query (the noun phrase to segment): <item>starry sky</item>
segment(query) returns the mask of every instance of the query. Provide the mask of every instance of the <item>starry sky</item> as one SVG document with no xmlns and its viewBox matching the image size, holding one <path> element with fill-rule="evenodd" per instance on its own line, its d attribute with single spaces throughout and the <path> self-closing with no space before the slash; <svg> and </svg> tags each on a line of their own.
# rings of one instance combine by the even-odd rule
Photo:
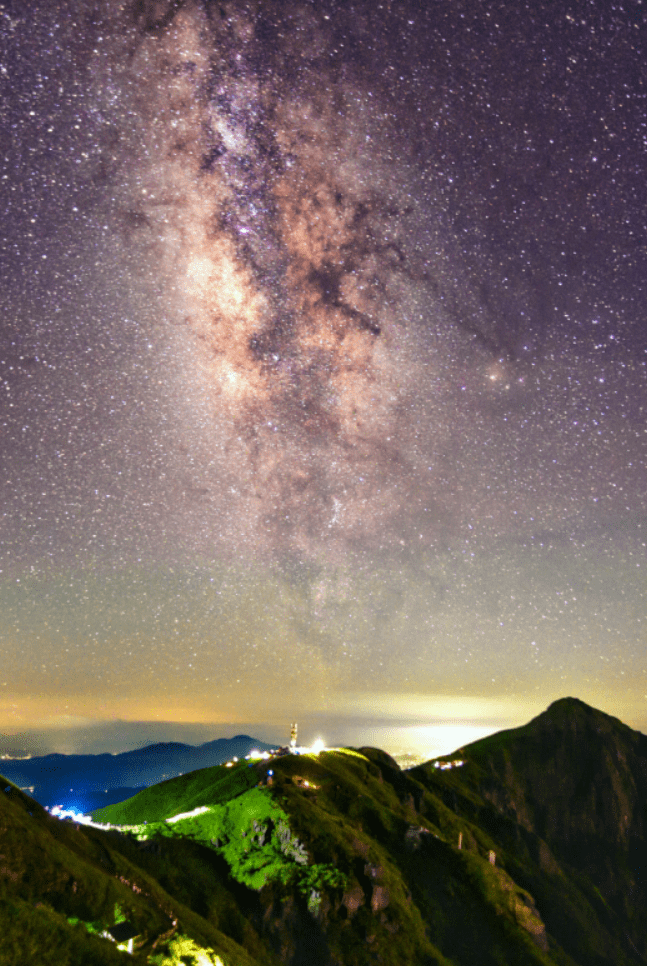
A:
<svg viewBox="0 0 647 966">
<path fill-rule="evenodd" d="M 0 0 L 0 753 L 121 750 L 156 739 L 203 741 L 242 732 L 284 741 L 295 718 L 304 741 L 316 737 L 432 756 L 494 730 L 523 723 L 560 696 L 573 695 L 647 732 L 647 20 L 643 0 L 432 0 Z"/>
</svg>

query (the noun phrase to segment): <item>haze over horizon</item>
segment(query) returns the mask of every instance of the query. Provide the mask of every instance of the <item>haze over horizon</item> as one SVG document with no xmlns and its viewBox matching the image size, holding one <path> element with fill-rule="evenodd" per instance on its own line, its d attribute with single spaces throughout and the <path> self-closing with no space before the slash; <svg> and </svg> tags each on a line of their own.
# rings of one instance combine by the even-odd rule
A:
<svg viewBox="0 0 647 966">
<path fill-rule="evenodd" d="M 637 0 L 518 4 L 505 0 L 310 2 L 32 0 L 0 3 L 0 130 L 7 149 L 0 169 L 0 752 L 118 750 L 160 740 L 199 742 L 242 732 L 279 741 L 297 719 L 305 738 L 437 755 L 492 731 L 523 724 L 558 698 L 571 694 L 647 733 L 647 318 L 647 87 L 644 6 Z"/>
</svg>

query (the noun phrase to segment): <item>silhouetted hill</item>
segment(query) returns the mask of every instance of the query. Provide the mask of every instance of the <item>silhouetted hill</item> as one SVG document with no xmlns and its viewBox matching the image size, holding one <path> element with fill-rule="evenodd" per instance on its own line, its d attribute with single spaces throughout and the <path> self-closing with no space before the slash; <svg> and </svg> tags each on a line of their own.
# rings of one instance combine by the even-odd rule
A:
<svg viewBox="0 0 647 966">
<path fill-rule="evenodd" d="M 273 747 L 246 735 L 238 735 L 231 739 L 220 738 L 197 746 L 174 742 L 160 743 L 118 754 L 82 755 L 53 754 L 29 759 L 0 761 L 0 771 L 21 789 L 34 789 L 29 793 L 43 805 L 59 805 L 82 812 L 87 812 L 134 795 L 138 789 L 196 769 L 220 764 L 234 757 L 243 757 L 253 749 L 268 750 Z M 114 798 L 115 789 L 122 789 L 125 793 L 119 798 Z"/>
<path fill-rule="evenodd" d="M 471 767 L 465 770 L 465 781 L 495 808 L 497 814 L 510 819 L 515 825 L 544 841 L 545 865 L 550 866 L 552 858 L 588 877 L 614 912 L 633 921 L 647 910 L 647 737 L 573 697 L 557 701 L 524 728 L 492 736 L 464 749 Z M 647 955 L 644 939 L 640 950 Z"/>
<path fill-rule="evenodd" d="M 196 962 L 198 946 L 204 963 L 303 966 L 434 966 L 638 966 L 647 962 L 647 904 L 644 887 L 646 737 L 574 699 L 564 699 L 525 726 L 474 743 L 451 756 L 404 772 L 383 750 L 346 749 L 204 768 L 147 788 L 128 801 L 102 809 L 100 816 L 121 831 L 79 830 L 51 818 L 12 786 L 0 799 L 0 827 L 13 829 L 0 859 L 0 937 L 4 937 L 6 917 L 13 950 L 21 949 L 21 927 L 28 955 L 6 962 L 53 963 L 47 942 L 57 933 L 56 966 L 113 961 L 115 947 L 82 931 L 108 928 L 117 908 L 140 930 L 135 961 L 152 963 Z M 78 956 L 78 943 L 103 943 L 103 959 Z"/>
</svg>

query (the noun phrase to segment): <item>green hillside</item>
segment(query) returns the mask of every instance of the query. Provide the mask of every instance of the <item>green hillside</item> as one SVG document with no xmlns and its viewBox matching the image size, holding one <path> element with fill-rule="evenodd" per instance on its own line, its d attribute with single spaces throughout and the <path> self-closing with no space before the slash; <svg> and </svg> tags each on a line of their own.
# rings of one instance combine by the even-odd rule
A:
<svg viewBox="0 0 647 966">
<path fill-rule="evenodd" d="M 204 804 L 216 805 L 230 800 L 258 783 L 259 777 L 257 769 L 243 761 L 230 768 L 224 765 L 201 769 L 144 789 L 132 798 L 120 803 L 99 809 L 92 813 L 96 821 L 119 825 L 132 825 L 150 821 L 160 821 L 177 814 L 190 811 Z"/>
<path fill-rule="evenodd" d="M 647 962 L 647 931 L 644 926 L 647 903 L 647 737 L 576 699 L 567 698 L 554 702 L 545 712 L 522 728 L 494 735 L 468 746 L 462 753 L 468 762 L 458 778 L 454 772 L 442 773 L 455 811 L 489 827 L 506 853 L 515 878 L 526 881 L 545 911 L 563 924 L 565 945 L 581 956 L 586 949 L 590 961 L 623 962 L 625 956 Z M 411 774 L 438 785 L 428 765 Z"/>
<path fill-rule="evenodd" d="M 184 950 L 202 951 L 203 962 L 254 966 L 255 960 L 224 935 L 164 891 L 157 882 L 115 847 L 122 836 L 112 836 L 56 819 L 5 779 L 0 778 L 0 964 L 28 963 L 32 966 L 77 966 L 81 964 L 124 964 L 123 953 L 116 944 L 100 935 L 120 921 L 129 920 L 138 932 L 133 962 L 169 965 L 180 961 L 175 954 Z"/>
<path fill-rule="evenodd" d="M 388 756 L 370 748 L 360 752 L 345 749 L 312 756 L 290 756 L 270 762 L 240 763 L 232 769 L 206 769 L 145 790 L 130 801 L 101 810 L 95 817 L 125 826 L 140 842 L 171 838 L 194 841 L 222 856 L 236 881 L 262 891 L 272 885 L 282 894 L 296 898 L 315 926 L 324 927 L 327 950 L 345 964 L 367 962 L 366 936 L 370 937 L 371 953 L 384 963 L 461 962 L 445 955 L 442 945 L 458 943 L 461 955 L 474 955 L 485 937 L 494 950 L 490 962 L 547 963 L 545 930 L 531 896 L 515 884 L 503 868 L 491 866 L 488 856 L 495 843 L 477 827 L 471 827 L 400 771 Z M 278 831 L 288 829 L 287 841 L 306 854 L 306 862 L 299 862 L 280 842 Z M 429 880 L 437 882 L 440 869 L 442 886 L 435 898 L 432 923 L 428 912 Z M 213 789 L 223 792 L 228 787 L 240 792 L 235 799 L 213 802 Z M 209 809 L 175 821 L 146 821 L 146 814 L 167 819 L 201 808 Z M 471 910 L 469 923 L 456 930 L 453 924 L 465 905 Z M 415 809 L 412 792 L 422 798 L 434 820 Z M 462 829 L 466 846 L 459 851 L 456 846 Z M 266 785 L 268 770 L 274 771 L 272 786 Z"/>
</svg>

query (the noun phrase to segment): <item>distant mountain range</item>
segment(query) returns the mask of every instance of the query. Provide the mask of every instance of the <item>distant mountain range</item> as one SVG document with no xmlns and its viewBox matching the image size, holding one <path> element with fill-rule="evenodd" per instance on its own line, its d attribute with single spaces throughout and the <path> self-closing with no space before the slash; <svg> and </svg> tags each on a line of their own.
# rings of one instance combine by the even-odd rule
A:
<svg viewBox="0 0 647 966">
<path fill-rule="evenodd" d="M 27 962 L 32 966 L 124 963 L 115 943 L 132 944 L 134 963 L 164 966 L 180 962 L 204 966 L 625 966 L 647 964 L 647 737 L 573 698 L 558 700 L 526 726 L 491 736 L 440 759 L 403 772 L 388 754 L 373 748 L 343 749 L 204 768 L 140 790 L 132 799 L 104 808 L 94 816 L 113 827 L 107 830 L 56 820 L 16 787 L 0 780 L 0 964 Z"/>
<path fill-rule="evenodd" d="M 81 755 L 50 754 L 46 756 L 26 759 L 0 760 L 0 772 L 19 787 L 27 791 L 39 803 L 46 806 L 58 805 L 84 813 L 129 798 L 142 788 L 200 768 L 219 765 L 235 757 L 245 757 L 252 749 L 269 750 L 273 747 L 246 735 L 238 735 L 230 739 L 221 738 L 196 746 L 180 743 L 159 743 L 119 754 Z"/>
</svg>

